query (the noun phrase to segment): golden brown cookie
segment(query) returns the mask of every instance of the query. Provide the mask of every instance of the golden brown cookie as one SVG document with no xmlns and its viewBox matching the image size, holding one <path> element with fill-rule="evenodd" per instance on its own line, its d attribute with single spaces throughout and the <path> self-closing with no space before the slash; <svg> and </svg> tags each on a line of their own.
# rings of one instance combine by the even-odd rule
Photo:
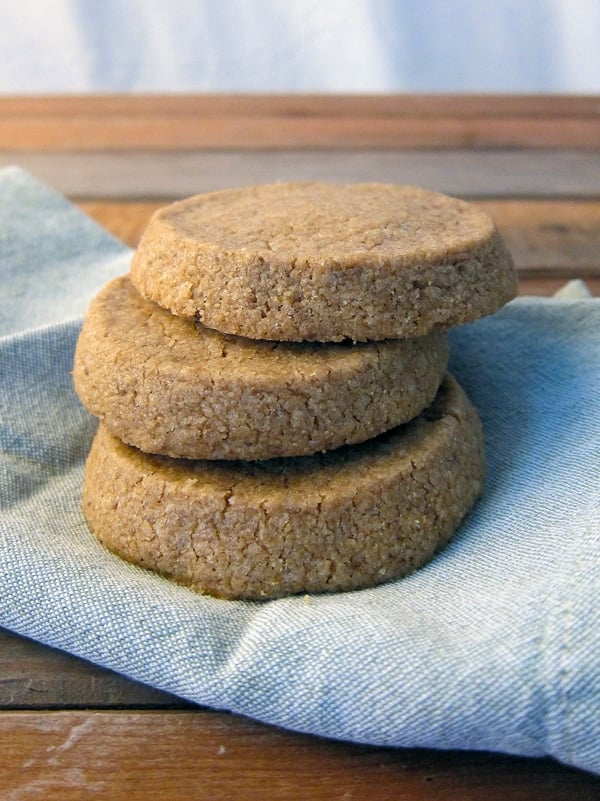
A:
<svg viewBox="0 0 600 801">
<path fill-rule="evenodd" d="M 261 459 L 279 456 L 304 455 L 364 440 L 414 417 L 433 400 L 447 365 L 448 351 L 445 333 L 435 333 L 413 340 L 390 340 L 379 343 L 277 343 L 227 336 L 176 316 L 140 296 L 125 276 L 109 283 L 91 303 L 77 346 L 73 372 L 76 390 L 86 407 L 103 421 L 111 433 L 142 450 L 179 457 L 217 459 Z"/>
<path fill-rule="evenodd" d="M 199 319 L 210 328 L 251 338 L 277 340 L 360 341 L 421 336 L 440 326 L 448 327 L 492 313 L 515 295 L 517 286 L 512 260 L 490 217 L 477 207 L 441 194 L 412 187 L 382 184 L 281 183 L 198 195 L 168 206 L 154 214 L 133 257 L 131 279 L 140 292 L 176 314 Z"/>
<path fill-rule="evenodd" d="M 121 442 L 100 425 L 86 465 L 83 510 L 92 530 L 103 544 L 124 558 L 201 592 L 225 598 L 265 599 L 294 593 L 350 590 L 374 585 L 410 572 L 422 565 L 447 542 L 482 490 L 484 471 L 481 426 L 476 412 L 455 380 L 447 375 L 433 404 L 415 420 L 365 443 L 314 456 L 256 462 L 216 462 L 179 460 L 145 454 Z"/>
</svg>

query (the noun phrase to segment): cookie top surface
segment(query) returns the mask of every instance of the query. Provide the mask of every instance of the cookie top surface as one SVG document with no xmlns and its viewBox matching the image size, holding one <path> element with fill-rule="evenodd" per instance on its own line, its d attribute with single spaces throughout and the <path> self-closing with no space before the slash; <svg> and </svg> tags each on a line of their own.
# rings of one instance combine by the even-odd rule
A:
<svg viewBox="0 0 600 801">
<path fill-rule="evenodd" d="M 303 257 L 318 262 L 340 259 L 378 260 L 388 257 L 400 262 L 416 259 L 435 260 L 451 251 L 476 246 L 481 238 L 490 236 L 492 224 L 490 219 L 475 207 L 443 195 L 412 187 L 374 184 L 338 185 L 318 183 L 264 185 L 247 189 L 221 191 L 192 198 L 174 204 L 158 214 L 187 238 L 194 239 L 219 253 L 236 251 L 260 254 L 265 260 L 290 262 Z"/>
<path fill-rule="evenodd" d="M 437 332 L 414 340 L 389 340 L 379 343 L 278 343 L 225 335 L 175 315 L 140 296 L 125 276 L 108 283 L 92 301 L 77 344 L 73 374 L 76 390 L 89 411 L 98 416 L 113 434 L 144 451 L 197 459 L 260 459 L 308 454 L 369 438 L 416 416 L 434 398 L 447 365 L 448 349 L 445 335 Z"/>
<path fill-rule="evenodd" d="M 449 538 L 481 492 L 485 473 L 481 427 L 477 414 L 456 382 L 448 376 L 431 406 L 415 420 L 364 443 L 313 456 L 255 462 L 217 462 L 176 460 L 145 454 L 126 445 L 100 427 L 86 467 L 84 511 L 91 528 L 105 545 L 125 558 L 203 592 L 229 598 L 270 598 L 297 592 L 340 591 L 373 585 L 410 572 L 428 560 Z"/>
<path fill-rule="evenodd" d="M 493 312 L 515 294 L 516 285 L 512 262 L 490 217 L 475 206 L 438 193 L 412 187 L 382 184 L 281 183 L 198 195 L 165 207 L 153 216 L 132 262 L 132 280 L 141 293 L 180 315 L 199 317 L 208 327 L 253 338 L 336 341 L 346 338 L 361 340 L 420 335 L 439 325 L 447 326 Z"/>
</svg>

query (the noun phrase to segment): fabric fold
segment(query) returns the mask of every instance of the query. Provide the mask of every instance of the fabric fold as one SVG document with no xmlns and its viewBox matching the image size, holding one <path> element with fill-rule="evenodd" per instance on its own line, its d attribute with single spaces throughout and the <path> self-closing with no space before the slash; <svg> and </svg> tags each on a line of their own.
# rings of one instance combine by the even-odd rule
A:
<svg viewBox="0 0 600 801">
<path fill-rule="evenodd" d="M 3 296 L 0 355 L 0 625 L 195 702 L 315 735 L 385 746 L 488 750 L 531 756 L 549 755 L 569 765 L 600 773 L 600 384 L 600 301 L 520 298 L 493 316 L 451 332 L 451 368 L 482 415 L 489 473 L 485 494 L 447 548 L 428 565 L 407 578 L 371 590 L 328 596 L 303 596 L 262 603 L 222 601 L 198 595 L 121 561 L 103 549 L 86 528 L 80 506 L 83 465 L 97 424 L 76 399 L 69 372 L 84 308 L 102 283 L 127 269 L 130 252 L 60 197 L 17 168 L 0 172 L 0 266 Z"/>
</svg>

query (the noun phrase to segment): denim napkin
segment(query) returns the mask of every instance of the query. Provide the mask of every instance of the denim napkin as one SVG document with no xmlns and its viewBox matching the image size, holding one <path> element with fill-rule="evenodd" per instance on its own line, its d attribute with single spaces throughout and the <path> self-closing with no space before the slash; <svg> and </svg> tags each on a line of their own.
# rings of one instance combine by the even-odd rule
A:
<svg viewBox="0 0 600 801">
<path fill-rule="evenodd" d="M 0 625 L 201 704 L 321 736 L 377 745 L 455 749 L 480 749 L 530 756 L 550 755 L 567 764 L 600 774 L 600 301 L 518 299 L 495 315 L 452 332 L 452 369 L 480 411 L 486 432 L 489 475 L 486 493 L 443 554 L 411 576 L 375 589 L 336 595 L 295 597 L 263 603 L 225 601 L 202 597 L 124 562 L 104 550 L 87 530 L 80 509 L 83 464 L 96 426 L 73 392 L 70 371 L 83 311 L 101 284 L 128 269 L 130 252 L 51 190 L 14 167 L 0 173 Z"/>
</svg>

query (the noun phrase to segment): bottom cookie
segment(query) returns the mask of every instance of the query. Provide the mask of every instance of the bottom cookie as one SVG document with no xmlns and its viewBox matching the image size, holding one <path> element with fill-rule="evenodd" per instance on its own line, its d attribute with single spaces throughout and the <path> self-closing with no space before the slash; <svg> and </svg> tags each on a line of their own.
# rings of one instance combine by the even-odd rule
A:
<svg viewBox="0 0 600 801">
<path fill-rule="evenodd" d="M 145 454 L 121 442 L 100 425 L 87 461 L 83 497 L 83 511 L 93 532 L 105 546 L 123 558 L 202 593 L 230 599 L 268 599 L 296 593 L 344 591 L 368 587 L 407 574 L 424 564 L 447 542 L 482 491 L 484 476 L 483 438 L 479 417 L 455 379 L 447 375 L 432 405 L 416 419 L 370 441 L 313 456 L 275 459 L 259 462 L 187 461 Z"/>
</svg>

